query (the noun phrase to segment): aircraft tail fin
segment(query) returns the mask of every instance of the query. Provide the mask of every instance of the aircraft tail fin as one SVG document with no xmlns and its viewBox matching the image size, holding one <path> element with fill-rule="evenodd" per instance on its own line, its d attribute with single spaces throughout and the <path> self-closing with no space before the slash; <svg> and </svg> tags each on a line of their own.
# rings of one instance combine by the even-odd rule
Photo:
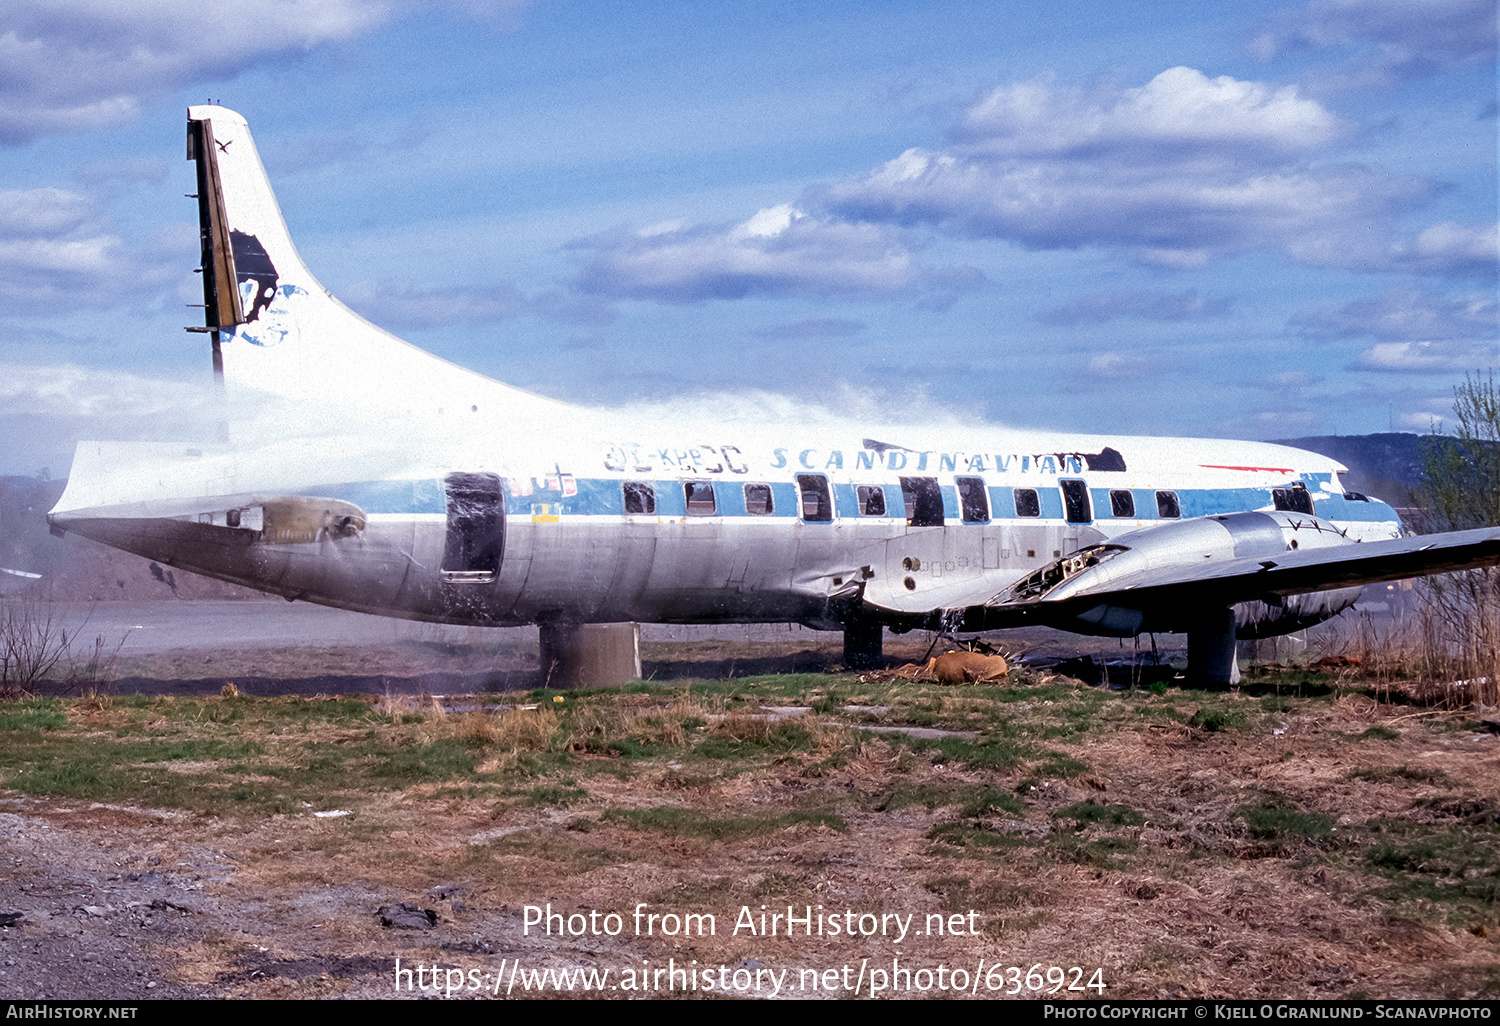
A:
<svg viewBox="0 0 1500 1026">
<path fill-rule="evenodd" d="M 505 410 L 508 414 L 558 411 L 566 405 L 503 384 L 445 361 L 377 328 L 341 304 L 318 283 L 297 253 L 243 116 L 216 105 L 189 108 L 188 157 L 197 167 L 206 324 L 201 330 L 214 334 L 228 385 L 337 408 L 362 409 L 377 417 L 405 414 L 450 419 Z"/>
</svg>

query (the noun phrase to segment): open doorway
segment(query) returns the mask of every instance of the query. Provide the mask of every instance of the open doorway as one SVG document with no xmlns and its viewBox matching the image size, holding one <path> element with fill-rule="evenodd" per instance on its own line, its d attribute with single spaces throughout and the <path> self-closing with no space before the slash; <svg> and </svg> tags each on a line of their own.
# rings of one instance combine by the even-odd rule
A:
<svg viewBox="0 0 1500 1026">
<path fill-rule="evenodd" d="M 447 525 L 441 576 L 445 582 L 471 584 L 491 583 L 497 578 L 504 546 L 504 499 L 499 475 L 487 473 L 452 473 L 445 480 Z"/>
</svg>

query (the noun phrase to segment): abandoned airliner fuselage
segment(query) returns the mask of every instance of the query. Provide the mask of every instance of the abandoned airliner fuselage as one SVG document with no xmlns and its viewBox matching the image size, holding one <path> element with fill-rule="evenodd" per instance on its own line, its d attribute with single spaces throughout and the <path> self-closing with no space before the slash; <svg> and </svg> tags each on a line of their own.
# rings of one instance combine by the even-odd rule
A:
<svg viewBox="0 0 1500 1026">
<path fill-rule="evenodd" d="M 335 301 L 298 258 L 242 117 L 211 105 L 190 110 L 188 155 L 197 162 L 206 317 L 216 362 L 236 396 L 268 396 L 294 410 L 316 410 L 324 429 L 308 434 L 231 424 L 233 442 L 189 446 L 80 443 L 67 490 L 50 516 L 54 525 L 166 563 L 286 596 L 373 613 L 457 623 L 542 625 L 555 633 L 589 622 L 800 622 L 844 631 L 851 660 L 875 656 L 884 626 L 981 630 L 1036 623 L 1105 636 L 1186 630 L 1194 676 L 1214 682 L 1232 674 L 1234 638 L 1294 631 L 1346 608 L 1359 584 L 1498 561 L 1497 531 L 1406 539 L 1389 505 L 1342 489 L 1338 464 L 1321 456 L 1263 443 L 932 428 L 804 430 L 776 423 L 710 423 L 610 416 L 537 397 L 441 361 L 375 328 Z"/>
</svg>

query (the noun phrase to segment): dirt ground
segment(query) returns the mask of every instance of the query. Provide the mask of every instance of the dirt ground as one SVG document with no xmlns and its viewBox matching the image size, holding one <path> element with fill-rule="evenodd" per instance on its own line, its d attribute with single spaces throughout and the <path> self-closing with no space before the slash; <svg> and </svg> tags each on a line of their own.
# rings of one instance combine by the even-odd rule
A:
<svg viewBox="0 0 1500 1026">
<path fill-rule="evenodd" d="M 393 782 L 347 772 L 286 786 L 275 761 L 309 735 L 326 751 L 381 741 L 423 752 L 487 726 L 454 726 L 468 717 L 521 717 L 506 695 L 447 699 L 447 711 L 400 697 L 409 683 L 521 683 L 530 652 L 418 648 L 166 653 L 123 666 L 114 694 L 25 708 L 63 723 L 25 742 L 109 745 L 151 730 L 205 746 L 260 732 L 251 756 L 188 748 L 131 769 L 151 785 L 90 799 L 26 786 L 36 759 L 0 771 L 0 923 L 0 994 L 10 998 L 560 996 L 927 997 L 1500 997 L 1500 738 L 1466 716 L 1333 691 L 1316 698 L 1267 682 L 1221 697 L 1161 688 L 1115 693 L 1035 670 L 1016 674 L 1009 690 L 909 686 L 885 676 L 828 675 L 837 653 L 687 645 L 647 653 L 663 679 L 695 666 L 699 677 L 747 677 L 771 665 L 799 676 L 722 685 L 699 700 L 686 685 L 591 697 L 568 746 L 483 735 L 470 769 Z M 343 720 L 282 722 L 268 695 L 357 692 L 370 696 Z M 232 779 L 260 796 L 238 813 L 198 797 Z M 585 699 L 531 695 L 548 717 Z M 797 743 L 776 747 L 778 724 L 796 728 Z M 254 700 L 216 697 L 227 683 Z"/>
</svg>

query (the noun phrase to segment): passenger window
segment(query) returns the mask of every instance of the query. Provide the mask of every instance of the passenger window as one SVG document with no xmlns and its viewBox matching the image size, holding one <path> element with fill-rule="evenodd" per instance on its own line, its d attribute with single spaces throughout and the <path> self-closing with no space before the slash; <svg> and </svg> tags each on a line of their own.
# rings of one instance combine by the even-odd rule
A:
<svg viewBox="0 0 1500 1026">
<path fill-rule="evenodd" d="M 859 511 L 862 516 L 869 516 L 882 517 L 886 515 L 886 509 L 884 491 L 882 486 L 857 486 L 857 499 Z"/>
<path fill-rule="evenodd" d="M 1025 488 L 1017 488 L 1013 492 L 1016 515 L 1020 517 L 1039 517 L 1041 512 L 1038 493 L 1035 489 Z"/>
<path fill-rule="evenodd" d="M 752 515 L 771 515 L 774 511 L 773 494 L 769 485 L 763 484 L 745 484 L 744 489 L 745 501 L 747 512 Z"/>
<path fill-rule="evenodd" d="M 913 527 L 942 526 L 944 522 L 944 513 L 940 486 L 935 478 L 915 478 L 901 477 L 900 481 L 908 524 Z"/>
<path fill-rule="evenodd" d="M 713 516 L 716 511 L 716 506 L 714 490 L 711 482 L 685 482 L 684 487 L 686 503 L 686 511 L 688 516 Z"/>
<path fill-rule="evenodd" d="M 1087 523 L 1093 520 L 1090 500 L 1085 481 L 1078 480 L 1065 480 L 1059 482 L 1064 501 L 1065 521 L 1072 523 Z"/>
<path fill-rule="evenodd" d="M 986 523 L 990 520 L 987 491 L 981 478 L 960 477 L 956 479 L 957 489 L 960 501 L 962 521 L 970 523 Z"/>
<path fill-rule="evenodd" d="M 1288 488 L 1279 488 L 1273 489 L 1273 502 L 1276 510 L 1304 513 L 1312 516 L 1315 512 L 1311 497 L 1305 486 L 1299 482 Z"/>
<path fill-rule="evenodd" d="M 655 513 L 656 508 L 653 484 L 648 483 L 634 482 L 624 482 L 623 487 L 624 508 L 625 514 L 641 514 L 650 515 Z"/>
<path fill-rule="evenodd" d="M 1179 500 L 1176 491 L 1156 491 L 1156 498 L 1159 519 L 1175 519 L 1181 516 Z"/>
<path fill-rule="evenodd" d="M 822 475 L 796 475 L 802 506 L 802 520 L 810 522 L 832 522 L 833 512 L 831 497 L 826 477 Z"/>
<path fill-rule="evenodd" d="M 1112 517 L 1129 519 L 1135 517 L 1135 506 L 1132 492 L 1124 489 L 1118 489 L 1110 491 L 1111 511 Z"/>
</svg>

